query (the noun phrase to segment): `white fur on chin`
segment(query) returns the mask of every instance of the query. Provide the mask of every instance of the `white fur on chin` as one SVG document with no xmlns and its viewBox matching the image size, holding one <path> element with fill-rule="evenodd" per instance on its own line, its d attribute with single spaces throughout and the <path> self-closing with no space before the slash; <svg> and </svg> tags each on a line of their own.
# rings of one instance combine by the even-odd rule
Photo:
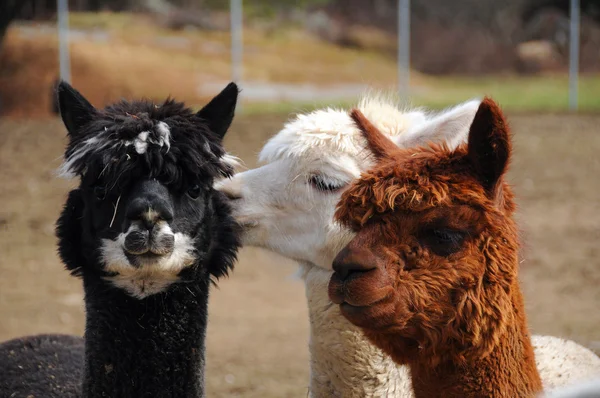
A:
<svg viewBox="0 0 600 398">
<path fill-rule="evenodd" d="M 116 240 L 103 239 L 101 248 L 102 260 L 105 265 L 105 270 L 117 274 L 106 278 L 115 286 L 124 290 L 133 297 L 141 299 L 166 290 L 170 285 L 178 281 L 180 272 L 194 263 L 195 259 L 193 240 L 189 236 L 179 233 L 174 233 L 174 249 L 172 253 L 151 262 L 143 262 L 137 267 L 133 266 L 129 261 L 124 251 L 124 244 L 127 233 L 120 233 Z M 171 229 L 166 226 L 165 231 Z"/>
</svg>

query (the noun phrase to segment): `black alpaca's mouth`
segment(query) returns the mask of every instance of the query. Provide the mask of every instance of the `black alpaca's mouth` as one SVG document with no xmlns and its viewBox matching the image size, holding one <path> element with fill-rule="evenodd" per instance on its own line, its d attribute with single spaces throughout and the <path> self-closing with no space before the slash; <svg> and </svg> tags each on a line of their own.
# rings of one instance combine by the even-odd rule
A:
<svg viewBox="0 0 600 398">
<path fill-rule="evenodd" d="M 128 260 L 132 265 L 136 267 L 140 267 L 144 265 L 150 265 L 158 263 L 161 259 L 169 257 L 171 253 L 165 254 L 158 254 L 151 251 L 146 251 L 148 252 L 138 254 L 130 253 L 125 250 L 123 250 Z"/>
<path fill-rule="evenodd" d="M 162 258 L 165 255 L 154 253 L 149 251 L 149 252 L 144 253 L 142 254 L 136 255 L 137 258 L 146 259 L 150 260 Z"/>
<path fill-rule="evenodd" d="M 144 230 L 140 230 L 135 228 L 126 234 L 123 244 L 123 250 L 128 254 L 142 256 L 153 254 L 159 256 L 172 254 L 173 253 L 175 240 L 174 235 L 169 233 L 161 233 L 160 228 L 153 228 L 152 231 Z"/>
</svg>

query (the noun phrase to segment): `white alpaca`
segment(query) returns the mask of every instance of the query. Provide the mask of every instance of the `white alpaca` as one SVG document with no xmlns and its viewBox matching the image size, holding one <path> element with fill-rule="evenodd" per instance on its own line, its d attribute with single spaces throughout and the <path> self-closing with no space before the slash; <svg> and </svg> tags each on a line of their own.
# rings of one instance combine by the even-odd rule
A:
<svg viewBox="0 0 600 398">
<path fill-rule="evenodd" d="M 539 398 L 596 398 L 600 396 L 600 378 L 592 380 L 586 381 L 573 384 L 566 387 L 562 387 L 548 393 L 544 393 L 540 394 Z"/>
<path fill-rule="evenodd" d="M 332 273 L 331 265 L 335 256 L 354 236 L 333 221 L 335 207 L 345 187 L 374 163 L 359 131 L 345 110 L 325 109 L 298 116 L 283 127 L 262 149 L 259 160 L 266 164 L 259 168 L 236 174 L 233 178 L 221 181 L 216 187 L 231 197 L 235 217 L 244 228 L 244 244 L 266 248 L 295 260 L 300 264 L 306 290 L 310 319 L 310 394 L 314 397 L 379 397 L 390 396 L 413 397 L 407 367 L 397 365 L 377 348 L 367 342 L 360 331 L 342 317 L 337 306 L 333 305 L 328 298 L 327 287 Z M 388 102 L 374 98 L 364 98 L 358 107 L 380 130 L 405 147 L 444 140 L 452 147 L 464 141 L 480 101 L 469 101 L 436 115 L 428 114 L 418 109 L 404 112 Z M 600 375 L 600 358 L 582 346 L 549 336 L 533 336 L 532 340 L 545 388 L 553 388 Z"/>
</svg>

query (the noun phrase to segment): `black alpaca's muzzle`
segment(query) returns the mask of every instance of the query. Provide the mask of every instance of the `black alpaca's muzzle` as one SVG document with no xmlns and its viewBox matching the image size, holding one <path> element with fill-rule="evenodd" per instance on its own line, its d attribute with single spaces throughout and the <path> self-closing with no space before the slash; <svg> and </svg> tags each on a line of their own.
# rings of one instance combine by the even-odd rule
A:
<svg viewBox="0 0 600 398">
<path fill-rule="evenodd" d="M 127 253 L 134 255 L 141 255 L 149 253 L 157 255 L 167 255 L 173 252 L 174 246 L 174 236 L 168 225 L 157 225 L 150 230 L 145 230 L 133 227 L 127 235 L 124 242 L 124 248 Z"/>
</svg>

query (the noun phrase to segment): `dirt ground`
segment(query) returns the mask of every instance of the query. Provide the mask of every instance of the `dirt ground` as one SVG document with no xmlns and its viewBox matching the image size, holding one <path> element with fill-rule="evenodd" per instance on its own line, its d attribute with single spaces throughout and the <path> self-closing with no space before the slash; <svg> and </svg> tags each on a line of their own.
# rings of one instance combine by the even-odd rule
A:
<svg viewBox="0 0 600 398">
<path fill-rule="evenodd" d="M 518 197 L 520 225 L 523 231 L 524 249 L 521 277 L 531 328 L 535 334 L 551 334 L 570 338 L 600 351 L 600 198 L 600 135 L 598 130 L 600 116 L 510 115 L 517 146 L 510 176 Z M 53 228 L 68 189 L 75 183 L 56 179 L 53 172 L 59 164 L 65 142 L 63 127 L 57 119 L 39 121 L 0 120 L 0 324 L 0 341 L 20 335 L 47 332 L 83 334 L 84 325 L 82 284 L 66 272 L 56 256 Z M 292 262 L 258 249 L 245 248 L 234 273 L 212 291 L 207 346 L 207 380 L 209 397 L 306 397 L 308 382 L 308 325 L 303 283 L 294 276 L 295 267 Z M 257 116 L 238 117 L 225 144 L 230 151 L 244 159 L 249 167 L 254 167 L 257 152 L 268 137 L 279 129 L 286 116 Z"/>
</svg>

